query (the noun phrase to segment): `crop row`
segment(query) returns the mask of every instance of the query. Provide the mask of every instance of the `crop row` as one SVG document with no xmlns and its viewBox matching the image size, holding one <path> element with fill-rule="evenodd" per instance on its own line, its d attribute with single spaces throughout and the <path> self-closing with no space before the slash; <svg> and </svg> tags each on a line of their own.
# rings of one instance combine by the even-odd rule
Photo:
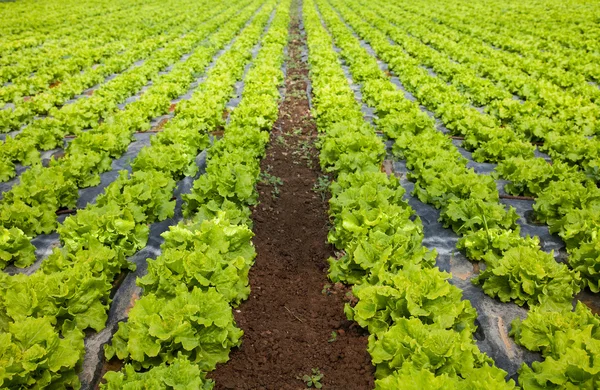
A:
<svg viewBox="0 0 600 390">
<path fill-rule="evenodd" d="M 356 81 L 361 82 L 365 101 L 376 109 L 379 129 L 396 142 L 393 149 L 395 155 L 406 160 L 411 173 L 410 179 L 415 181 L 415 195 L 422 201 L 441 209 L 441 221 L 461 236 L 458 245 L 472 261 L 484 261 L 486 268 L 472 281 L 481 285 L 486 294 L 506 302 L 510 301 L 531 307 L 530 316 L 522 322 L 517 320 L 513 325 L 512 333 L 517 342 L 533 350 L 541 350 L 548 359 L 544 362 L 522 367 L 519 382 L 526 388 L 546 388 L 550 386 L 594 386 L 597 374 L 593 357 L 598 353 L 598 340 L 596 335 L 597 317 L 579 303 L 576 312 L 571 312 L 573 295 L 581 289 L 579 273 L 568 269 L 555 261 L 552 255 L 540 250 L 538 238 L 520 237 L 516 214 L 513 209 L 507 210 L 498 203 L 498 195 L 493 177 L 477 174 L 466 166 L 466 161 L 447 137 L 435 129 L 433 120 L 414 102 L 410 102 L 379 68 L 376 59 L 365 50 L 337 14 L 326 6 L 323 1 L 323 15 L 329 15 L 328 22 Z M 397 48 L 389 43 L 383 34 L 345 11 L 337 1 L 331 1 L 348 23 L 356 29 L 356 33 L 370 42 L 375 52 L 386 61 L 402 81 L 411 68 L 398 61 Z M 419 86 L 428 90 L 428 75 L 422 77 Z M 577 326 L 577 319 L 586 319 Z M 560 326 L 561 321 L 568 325 Z"/>
<path fill-rule="evenodd" d="M 288 31 L 290 0 L 279 3 L 269 28 L 262 39 L 259 52 L 245 78 L 243 97 L 239 105 L 233 112 L 222 139 L 216 141 L 209 151 L 206 174 L 195 181 L 191 194 L 185 196 L 184 214 L 187 219 L 166 232 L 161 254 L 155 261 L 149 261 L 148 274 L 136 281 L 144 290 L 144 294 L 130 312 L 128 321 L 121 324 L 111 343 L 105 348 L 107 359 L 116 356 L 128 363 L 122 371 L 107 373 L 104 388 L 117 390 L 127 386 L 161 383 L 174 387 L 212 388 L 214 382 L 204 379 L 205 372 L 213 370 L 217 364 L 226 362 L 231 348 L 240 344 L 243 333 L 235 324 L 231 309 L 249 296 L 248 272 L 254 261 L 255 253 L 251 240 L 250 206 L 257 203 L 256 185 L 260 173 L 259 160 L 264 155 L 269 136 L 269 131 L 277 118 L 279 97 L 278 87 L 283 79 L 282 66 Z M 245 50 L 235 50 L 237 63 L 223 63 L 224 79 L 233 80 L 241 75 L 251 45 L 246 45 Z"/>
<path fill-rule="evenodd" d="M 553 64 L 561 68 L 574 71 L 598 82 L 600 75 L 597 61 L 598 39 L 600 32 L 592 17 L 597 11 L 587 5 L 582 7 L 572 7 L 570 3 L 565 8 L 557 2 L 551 5 L 552 12 L 548 12 L 548 2 L 543 5 L 529 3 L 526 8 L 514 3 L 510 13 L 497 12 L 505 3 L 488 3 L 485 7 L 474 4 L 446 4 L 445 9 L 433 8 L 428 9 L 421 7 L 417 8 L 412 5 L 397 3 L 405 8 L 431 17 L 440 23 L 479 38 L 498 48 L 517 53 Z"/>
<path fill-rule="evenodd" d="M 359 303 L 345 307 L 347 315 L 369 330 L 369 351 L 376 366 L 376 389 L 417 388 L 467 388 L 514 388 L 514 382 L 505 382 L 505 372 L 495 367 L 489 357 L 479 351 L 473 338 L 475 311 L 468 301 L 463 301 L 460 290 L 448 283 L 449 275 L 434 267 L 436 254 L 422 247 L 423 232 L 420 219 L 402 198 L 404 192 L 397 179 L 380 171 L 385 152 L 384 143 L 364 120 L 359 106 L 349 86 L 334 47 L 332 37 L 350 68 L 353 80 L 361 82 L 363 97 L 370 103 L 375 97 L 369 95 L 379 88 L 377 79 L 371 84 L 368 78 L 380 69 L 367 66 L 363 58 L 355 58 L 356 50 L 362 50 L 353 37 L 344 35 L 347 29 L 323 2 L 318 1 L 320 16 L 312 1 L 304 1 L 304 17 L 308 36 L 310 71 L 314 94 L 314 111 L 320 132 L 321 168 L 334 174 L 336 179 L 331 185 L 330 215 L 334 218 L 328 240 L 344 253 L 340 258 L 330 260 L 330 276 L 332 280 L 355 284 L 353 291 Z M 320 14 L 332 35 L 321 25 Z"/>
<path fill-rule="evenodd" d="M 18 130 L 33 119 L 34 115 L 46 114 L 52 107 L 63 104 L 72 97 L 101 82 L 108 76 L 123 70 L 123 66 L 115 67 L 115 62 L 128 57 L 131 50 L 143 49 L 154 41 L 163 42 L 176 38 L 190 29 L 189 22 L 202 15 L 202 6 L 185 16 L 173 10 L 140 10 L 136 17 L 129 13 L 123 16 L 121 21 L 112 27 L 109 34 L 101 34 L 105 30 L 105 22 L 88 28 L 99 30 L 92 41 L 81 41 L 74 43 L 73 47 L 47 48 L 48 52 L 41 52 L 34 57 L 28 56 L 13 58 L 13 62 L 0 67 L 0 81 L 11 81 L 0 89 L 0 106 L 7 102 L 13 103 L 0 112 L 2 116 L 0 127 L 3 132 Z M 146 19 L 155 19 L 149 27 Z M 140 20 L 140 13 L 145 18 Z"/>
<path fill-rule="evenodd" d="M 140 9 L 137 19 L 132 12 L 124 12 L 110 30 L 106 30 L 106 22 L 100 19 L 87 28 L 96 31 L 92 40 L 83 40 L 73 36 L 73 44 L 67 45 L 62 41 L 59 47 L 48 45 L 34 55 L 20 54 L 15 53 L 2 59 L 6 62 L 0 69 L 0 84 L 8 83 L 0 87 L 0 107 L 9 102 L 17 104 L 34 95 L 53 88 L 70 76 L 73 76 L 83 71 L 88 71 L 102 62 L 126 49 L 127 43 L 136 44 L 146 36 L 163 32 L 160 16 L 177 17 L 177 13 L 172 11 L 165 16 L 155 9 Z M 148 26 L 146 18 L 154 17 L 156 22 Z"/>
<path fill-rule="evenodd" d="M 361 15 L 370 23 L 376 25 L 405 49 L 422 64 L 431 68 L 441 77 L 455 85 L 477 106 L 487 105 L 486 112 L 493 116 L 503 124 L 509 124 L 523 134 L 524 138 L 531 141 L 545 141 L 545 148 L 553 149 L 554 140 L 548 137 L 548 132 L 553 132 L 557 135 L 578 134 L 584 144 L 588 141 L 584 136 L 595 134 L 598 128 L 599 108 L 594 102 L 600 90 L 584 81 L 582 89 L 574 91 L 566 91 L 559 85 L 555 85 L 539 76 L 544 70 L 556 72 L 556 67 L 544 64 L 530 74 L 519 68 L 514 59 L 506 58 L 506 53 L 493 49 L 470 37 L 456 37 L 449 31 L 424 18 L 417 18 L 413 21 L 405 17 L 390 16 L 385 13 L 386 6 L 380 5 L 374 8 L 376 13 L 360 10 Z M 404 31 L 409 31 L 414 37 L 410 39 L 406 38 Z M 522 98 L 524 103 L 511 98 L 513 94 Z"/>
<path fill-rule="evenodd" d="M 582 274 L 585 284 L 597 292 L 600 277 L 600 265 L 597 254 L 597 234 L 594 224 L 600 217 L 597 210 L 597 199 L 600 193 L 594 182 L 598 179 L 591 174 L 598 169 L 583 163 L 571 149 L 550 154 L 555 161 L 551 165 L 541 157 L 534 157 L 534 147 L 526 142 L 519 130 L 499 123 L 489 116 L 481 113 L 466 103 L 457 88 L 431 75 L 408 57 L 406 61 L 398 62 L 403 54 L 399 47 L 390 43 L 384 33 L 376 29 L 351 12 L 345 12 L 348 21 L 372 46 L 379 56 L 387 62 L 406 88 L 415 95 L 418 101 L 437 115 L 451 133 L 465 137 L 463 146 L 472 153 L 475 161 L 501 162 L 495 174 L 512 182 L 505 189 L 513 195 L 533 195 L 537 197 L 534 207 L 538 219 L 549 224 L 552 233 L 557 232 L 565 241 L 570 254 L 569 265 Z M 570 142 L 567 147 L 576 148 L 578 144 L 572 142 L 572 136 L 562 136 L 559 129 L 556 135 L 553 130 L 548 132 L 547 138 L 557 137 L 566 148 L 566 137 Z M 594 148 L 588 153 L 587 147 L 580 145 L 586 152 L 587 159 L 592 160 L 597 154 Z M 589 145 L 596 140 L 589 140 L 582 135 Z M 438 93 L 432 94 L 432 89 Z"/>
<path fill-rule="evenodd" d="M 100 1 L 95 1 L 84 5 L 76 2 L 47 2 L 44 7 L 32 7 L 29 2 L 14 4 L 2 4 L 1 21 L 3 28 L 1 32 L 2 40 L 0 44 L 0 52 L 3 58 L 22 51 L 35 53 L 47 44 L 57 44 L 61 42 L 72 43 L 71 37 L 78 37 L 78 39 L 88 39 L 94 37 L 84 27 L 95 22 L 98 18 L 120 16 L 143 4 L 139 1 L 135 1 L 120 3 L 112 3 Z"/>
<path fill-rule="evenodd" d="M 99 331 L 105 326 L 113 280 L 123 271 L 134 266 L 126 258 L 145 246 L 150 223 L 172 217 L 175 205 L 172 198 L 177 179 L 196 173 L 195 159 L 200 150 L 208 146 L 208 132 L 223 121 L 222 115 L 225 104 L 233 92 L 233 84 L 243 71 L 243 62 L 249 59 L 248 52 L 260 35 L 269 18 L 273 5 L 265 5 L 243 31 L 238 33 L 260 4 L 256 1 L 250 8 L 222 24 L 214 37 L 213 45 L 206 47 L 214 54 L 228 42 L 237 36 L 230 50 L 223 54 L 209 73 L 206 80 L 186 104 L 182 104 L 176 115 L 132 163 L 133 173 L 128 177 L 126 171 L 92 204 L 74 216 L 69 217 L 59 229 L 60 238 L 64 245 L 42 261 L 40 269 L 29 276 L 0 274 L 2 328 L 0 334 L 3 341 L 2 360 L 10 363 L 0 379 L 5 386 L 28 388 L 35 385 L 78 387 L 77 370 L 84 351 L 82 330 L 89 328 Z M 29 360 L 32 353 L 37 354 L 33 364 Z"/>
<path fill-rule="evenodd" d="M 63 158 L 56 160 L 52 160 L 48 168 L 37 164 L 20 176 L 20 183 L 5 193 L 0 205 L 0 219 L 5 232 L 9 232 L 8 242 L 22 240 L 23 235 L 31 236 L 54 231 L 57 225 L 56 211 L 61 208 L 74 208 L 78 195 L 78 189 L 96 185 L 100 182 L 100 173 L 110 170 L 112 159 L 123 154 L 133 139 L 133 134 L 137 131 L 149 130 L 151 119 L 169 112 L 171 100 L 185 93 L 196 79 L 209 64 L 214 55 L 231 40 L 240 25 L 255 10 L 246 4 L 239 4 L 243 9 L 226 28 L 220 28 L 223 23 L 238 13 L 238 9 L 232 8 L 203 25 L 186 41 L 174 41 L 171 50 L 161 50 L 158 59 L 143 64 L 149 66 L 144 71 L 155 74 L 174 60 L 178 59 L 187 51 L 195 47 L 195 51 L 186 59 L 175 64 L 170 72 L 162 76 L 145 92 L 140 99 L 126 106 L 125 110 L 118 112 L 95 129 L 82 133 L 68 145 Z M 12 254 L 12 260 L 23 265 L 22 250 Z M 169 155 L 163 155 L 155 160 L 169 168 Z M 176 112 L 186 107 L 184 103 Z"/>
<path fill-rule="evenodd" d="M 497 83 L 509 92 L 522 96 L 526 101 L 522 104 L 516 100 L 494 97 L 493 91 L 483 85 L 481 81 L 475 82 L 466 95 L 472 103 L 477 104 L 478 98 L 473 99 L 473 93 L 488 101 L 486 111 L 498 121 L 497 126 L 510 126 L 519 138 L 525 141 L 543 141 L 542 151 L 548 152 L 554 160 L 566 162 L 577 167 L 598 182 L 600 147 L 597 137 L 589 137 L 597 132 L 598 105 L 586 103 L 588 108 L 580 107 L 576 100 L 561 97 L 560 90 L 555 87 L 547 89 L 548 83 L 536 81 L 536 77 L 529 76 L 507 64 L 492 58 L 491 54 L 480 55 L 473 48 L 479 44 L 473 40 L 453 38 L 461 43 L 457 43 L 442 34 L 437 34 L 429 31 L 438 29 L 437 24 L 421 19 L 422 26 L 414 27 L 402 24 L 408 31 L 439 51 L 461 62 L 481 70 L 477 74 Z M 451 80 L 458 90 L 463 92 L 466 86 L 460 76 L 453 80 L 456 67 L 438 64 L 437 68 L 438 74 L 447 81 Z M 494 156 L 491 147 L 475 153 L 475 159 L 497 161 L 504 156 Z M 375 24 L 382 19 L 369 17 L 368 21 Z M 407 19 L 392 17 L 394 24 Z M 493 136 L 499 130 L 494 130 L 491 135 L 489 130 L 487 137 Z M 384 21 L 388 26 L 384 31 L 388 30 L 390 25 L 389 21 Z M 377 10 L 382 16 L 384 7 Z M 390 37 L 399 36 L 388 31 Z M 498 50 L 492 50 L 497 58 Z M 555 69 L 551 65 L 545 65 L 549 69 Z M 521 150 L 518 154 L 522 155 L 526 150 Z M 588 86 L 598 91 L 596 87 Z"/>
<path fill-rule="evenodd" d="M 32 72 L 36 70 L 36 65 L 44 63 L 43 55 L 49 56 L 48 60 L 53 60 L 57 54 L 68 55 L 69 51 L 75 49 L 78 41 L 85 45 L 95 42 L 97 38 L 105 39 L 112 35 L 115 39 L 122 33 L 120 29 L 116 29 L 117 35 L 106 29 L 102 31 L 95 25 L 100 23 L 103 18 L 126 18 L 131 9 L 140 5 L 134 2 L 124 3 L 119 6 L 110 8 L 106 7 L 98 7 L 92 15 L 84 16 L 80 15 L 80 20 L 71 24 L 65 24 L 51 31 L 38 31 L 34 28 L 15 34 L 12 38 L 16 42 L 24 43 L 34 35 L 38 42 L 36 46 L 1 52 L 0 66 L 16 65 L 16 69 L 2 69 L 3 74 L 2 83 L 11 79 L 5 79 L 4 75 L 11 77 L 21 74 L 21 67 L 28 66 L 20 61 L 32 62 L 29 65 Z M 140 11 L 147 17 L 161 8 L 159 4 L 149 3 Z M 22 14 L 17 20 L 22 25 L 26 24 Z M 5 45 L 12 39 L 7 36 L 2 40 Z M 3 26 L 8 27 L 9 21 L 3 21 Z M 87 32 L 84 25 L 91 29 Z M 42 22 L 37 20 L 39 28 Z M 54 21 L 60 21 L 59 17 Z M 9 13 L 10 9 L 4 10 Z"/>
<path fill-rule="evenodd" d="M 197 28 L 194 32 L 181 36 L 182 29 L 177 28 L 165 36 L 148 42 L 136 49 L 127 56 L 116 59 L 109 67 L 100 67 L 92 74 L 82 74 L 71 83 L 63 84 L 48 94 L 41 95 L 12 111 L 8 110 L 0 111 L 17 116 L 16 123 L 21 127 L 21 121 L 32 119 L 36 111 L 49 109 L 51 116 L 36 120 L 13 137 L 9 136 L 0 147 L 0 158 L 3 168 L 3 181 L 15 176 L 15 163 L 34 165 L 41 161 L 39 150 L 50 150 L 64 145 L 64 136 L 78 134 L 89 128 L 96 129 L 100 127 L 102 121 L 107 122 L 114 121 L 113 117 L 121 113 L 118 105 L 138 92 L 151 81 L 155 83 L 158 79 L 162 79 L 161 72 L 167 70 L 185 54 L 195 49 L 202 43 L 210 29 L 210 18 L 221 20 L 224 7 L 216 7 L 215 13 L 211 12 L 199 19 L 192 18 L 188 24 L 183 24 L 184 28 Z M 89 80 L 88 76 L 103 79 L 110 71 L 129 66 L 141 57 L 145 61 L 140 66 L 132 67 L 98 88 L 91 97 L 79 99 L 72 104 L 64 105 L 60 109 L 52 107 L 61 101 L 61 93 L 70 94 L 69 87 L 82 88 L 96 81 Z M 212 9 L 209 4 L 205 10 Z M 13 122 L 14 117 L 7 120 Z"/>
</svg>

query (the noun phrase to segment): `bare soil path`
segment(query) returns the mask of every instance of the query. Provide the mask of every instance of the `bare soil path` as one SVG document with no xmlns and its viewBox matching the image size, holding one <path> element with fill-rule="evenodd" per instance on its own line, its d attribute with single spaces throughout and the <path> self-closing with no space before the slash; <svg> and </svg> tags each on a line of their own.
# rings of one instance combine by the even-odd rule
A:
<svg viewBox="0 0 600 390">
<path fill-rule="evenodd" d="M 317 130 L 311 117 L 307 95 L 308 66 L 301 56 L 307 45 L 301 28 L 299 3 L 294 1 L 287 63 L 286 96 L 280 107 L 279 118 L 271 134 L 271 142 L 262 164 L 263 176 L 259 189 L 260 203 L 253 212 L 255 238 L 254 242 L 258 255 L 250 274 L 251 297 L 235 311 L 236 322 L 245 332 L 241 349 L 232 351 L 230 361 L 220 366 L 209 376 L 216 381 L 216 389 L 256 390 L 306 389 L 307 385 L 301 378 L 317 369 L 324 376 L 319 381 L 325 389 L 350 389 L 365 390 L 373 388 L 373 370 L 367 350 L 367 335 L 355 324 L 346 320 L 343 310 L 347 290 L 342 286 L 328 286 L 326 259 L 334 255 L 332 247 L 326 243 L 328 230 L 327 201 L 317 189 L 323 177 L 318 167 L 318 154 L 313 144 L 317 137 Z"/>
</svg>

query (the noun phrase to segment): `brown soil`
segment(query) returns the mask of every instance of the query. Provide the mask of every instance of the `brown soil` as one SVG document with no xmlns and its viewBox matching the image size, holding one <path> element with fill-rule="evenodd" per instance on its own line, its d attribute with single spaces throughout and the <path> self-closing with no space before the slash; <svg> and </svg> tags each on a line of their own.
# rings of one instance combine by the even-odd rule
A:
<svg viewBox="0 0 600 390">
<path fill-rule="evenodd" d="M 316 138 L 316 129 L 311 117 L 306 92 L 308 73 L 307 64 L 301 61 L 301 50 L 306 45 L 304 37 L 300 35 L 297 1 L 293 6 L 285 100 L 281 103 L 278 121 L 274 127 L 266 157 L 262 162 L 262 171 L 282 179 L 278 196 L 274 196 L 272 184 L 259 184 L 260 204 L 253 211 L 254 228 L 257 259 L 250 272 L 251 297 L 235 311 L 236 322 L 245 332 L 241 347 L 231 352 L 231 360 L 209 375 L 216 383 L 216 389 L 256 390 L 265 389 L 306 389 L 307 385 L 299 378 L 318 368 L 323 377 L 320 381 L 324 389 L 357 389 L 364 390 L 373 388 L 373 370 L 367 350 L 367 334 L 355 324 L 346 320 L 343 310 L 347 289 L 340 285 L 327 287 L 327 259 L 334 255 L 333 248 L 326 243 L 328 227 L 327 204 L 313 189 L 322 173 L 318 170 L 318 154 L 312 143 Z"/>
<path fill-rule="evenodd" d="M 108 372 L 113 371 L 120 371 L 125 365 L 123 361 L 118 359 L 113 359 L 107 362 L 106 359 L 103 359 L 103 364 L 101 368 L 100 375 L 97 377 L 94 377 L 94 380 L 97 380 L 97 378 L 103 378 L 99 381 L 94 385 L 94 390 L 100 390 L 100 383 L 105 383 L 104 379 L 104 375 Z"/>
</svg>

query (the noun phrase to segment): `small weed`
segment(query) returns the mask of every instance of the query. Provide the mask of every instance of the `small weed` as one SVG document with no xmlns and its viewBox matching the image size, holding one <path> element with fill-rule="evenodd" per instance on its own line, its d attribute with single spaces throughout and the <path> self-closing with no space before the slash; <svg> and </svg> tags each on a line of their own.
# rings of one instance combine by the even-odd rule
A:
<svg viewBox="0 0 600 390">
<path fill-rule="evenodd" d="M 306 92 L 305 91 L 301 89 L 296 89 L 298 90 L 294 90 L 289 93 L 288 94 L 289 97 L 296 98 L 298 99 L 303 97 L 306 96 Z"/>
<path fill-rule="evenodd" d="M 302 159 L 306 160 L 307 165 L 311 170 L 313 167 L 313 160 L 311 154 L 312 147 L 312 143 L 308 140 L 304 140 L 299 143 L 300 147 L 300 154 Z"/>
<path fill-rule="evenodd" d="M 313 124 L 314 122 L 313 118 L 309 116 L 305 116 L 302 118 L 302 122 L 303 120 L 305 126 L 308 126 Z"/>
<path fill-rule="evenodd" d="M 308 140 L 303 140 L 299 143 L 301 150 L 305 151 L 310 151 L 310 150 L 312 146 L 311 142 Z"/>
<path fill-rule="evenodd" d="M 329 295 L 329 289 L 331 289 L 332 285 L 328 283 L 324 285 L 322 291 L 320 292 L 324 295 Z"/>
<path fill-rule="evenodd" d="M 279 144 L 283 146 L 287 146 L 287 142 L 285 138 L 281 135 L 279 135 L 278 137 L 277 135 L 276 142 Z"/>
<path fill-rule="evenodd" d="M 302 129 L 300 128 L 296 129 L 294 129 L 293 132 L 294 135 L 299 136 L 302 134 Z"/>
<path fill-rule="evenodd" d="M 303 80 L 304 80 L 304 76 L 301 74 L 291 74 L 290 77 L 291 81 L 296 82 Z"/>
<path fill-rule="evenodd" d="M 319 369 L 317 368 L 313 368 L 312 371 L 312 375 L 304 375 L 301 377 L 297 377 L 297 379 L 300 379 L 304 381 L 308 389 L 309 388 L 313 387 L 319 389 L 323 387 L 323 385 L 319 381 L 323 378 L 323 374 L 321 374 Z"/>
<path fill-rule="evenodd" d="M 316 182 L 313 187 L 313 191 L 321 196 L 323 203 L 326 199 L 327 192 L 329 188 L 330 182 L 329 176 L 325 175 L 321 175 Z"/>
<path fill-rule="evenodd" d="M 272 197 L 275 198 L 279 197 L 280 193 L 279 187 L 283 185 L 282 179 L 274 175 L 270 174 L 271 166 L 268 166 L 267 169 L 260 174 L 260 182 L 263 184 L 273 186 L 271 193 Z"/>
<path fill-rule="evenodd" d="M 347 291 L 343 300 L 349 303 L 353 306 L 358 302 L 358 300 L 351 291 Z"/>
<path fill-rule="evenodd" d="M 332 331 L 331 333 L 331 337 L 328 340 L 329 343 L 335 342 L 337 340 L 338 334 L 336 331 Z"/>
<path fill-rule="evenodd" d="M 293 70 L 298 69 L 301 67 L 301 64 L 295 59 L 291 57 L 290 58 L 287 63 L 287 66 L 289 70 Z"/>
</svg>

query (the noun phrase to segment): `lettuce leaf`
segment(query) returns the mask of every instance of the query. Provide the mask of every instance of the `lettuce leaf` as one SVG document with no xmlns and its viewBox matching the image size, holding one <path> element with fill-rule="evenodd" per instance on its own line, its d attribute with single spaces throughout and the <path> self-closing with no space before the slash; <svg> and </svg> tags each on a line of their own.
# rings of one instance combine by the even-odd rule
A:
<svg viewBox="0 0 600 390">
<path fill-rule="evenodd" d="M 425 324 L 435 325 L 443 329 L 452 329 L 458 332 L 468 329 L 472 334 L 476 329 L 474 323 L 477 313 L 468 300 L 462 300 L 462 291 L 448 282 L 451 275 L 436 268 L 423 268 L 413 267 L 403 269 L 396 274 L 388 273 L 380 275 L 380 282 L 375 285 L 366 284 L 355 286 L 352 291 L 359 302 L 352 308 L 348 303 L 345 310 L 349 318 L 355 320 L 360 326 L 368 328 L 370 334 L 379 334 L 386 331 L 401 318 L 417 318 Z"/>
<path fill-rule="evenodd" d="M 120 372 L 108 372 L 104 377 L 107 383 L 99 385 L 101 390 L 127 390 L 150 389 L 181 390 L 211 390 L 214 386 L 214 381 L 205 379 L 205 373 L 201 371 L 198 366 L 190 362 L 184 358 L 177 358 L 170 364 L 163 363 L 145 372 L 136 372 L 133 366 L 128 363 Z"/>
<path fill-rule="evenodd" d="M 451 376 L 464 375 L 474 368 L 493 364 L 492 360 L 484 354 L 480 352 L 473 340 L 471 330 L 465 327 L 461 332 L 443 329 L 435 325 L 427 325 L 415 318 L 399 318 L 388 331 L 375 335 L 370 335 L 368 349 L 376 368 L 375 378 L 380 379 L 391 374 L 405 364 L 411 362 L 418 369 L 428 369 L 436 375 L 447 374 Z"/>
<path fill-rule="evenodd" d="M 84 355 L 84 333 L 69 324 L 65 324 L 60 333 L 56 331 L 50 318 L 40 317 L 42 318 L 26 318 L 9 324 L 7 329 L 0 329 L 0 386 L 4 388 L 69 388 L 80 389 L 80 384 L 77 372 Z"/>
<path fill-rule="evenodd" d="M 568 269 L 567 265 L 556 262 L 552 253 L 546 253 L 527 246 L 516 246 L 505 252 L 498 260 L 494 254 L 482 256 L 488 267 L 471 281 L 475 284 L 481 284 L 485 293 L 493 297 L 497 297 L 503 302 L 513 301 L 519 305 L 528 304 L 532 306 L 540 305 L 547 308 L 562 309 L 571 307 L 572 297 L 581 290 L 581 279 L 578 273 Z"/>
<path fill-rule="evenodd" d="M 420 390 L 424 389 L 431 390 L 494 390 L 501 389 L 508 390 L 517 388 L 513 380 L 505 381 L 506 372 L 492 366 L 486 365 L 468 370 L 463 373 L 463 377 L 445 374 L 437 375 L 425 368 L 417 369 L 413 363 L 405 363 L 400 370 L 395 371 L 393 374 L 376 381 L 375 390 Z"/>
<path fill-rule="evenodd" d="M 9 264 L 13 263 L 17 267 L 23 268 L 28 266 L 35 262 L 36 258 L 35 253 L 35 247 L 30 243 L 30 238 L 17 228 L 12 228 L 8 229 L 0 226 L 0 270 L 5 268 Z"/>
<path fill-rule="evenodd" d="M 231 225 L 223 212 L 218 218 L 204 221 L 198 224 L 187 224 L 181 223 L 163 234 L 165 241 L 161 247 L 162 254 L 154 260 L 148 259 L 148 273 L 137 280 L 137 284 L 144 289 L 145 293 L 153 293 L 160 297 L 174 297 L 179 285 L 185 286 L 189 289 L 198 288 L 205 291 L 213 287 L 235 306 L 246 299 L 251 291 L 248 285 L 248 273 L 256 255 L 251 240 L 253 233 L 245 226 Z"/>
<path fill-rule="evenodd" d="M 119 329 L 114 335 L 110 345 L 105 345 L 105 353 L 107 360 L 116 357 L 131 363 L 136 370 L 158 365 L 164 362 L 172 363 L 178 355 L 187 357 L 191 362 L 198 364 L 199 368 L 204 371 L 214 370 L 217 363 L 226 363 L 231 348 L 240 345 L 243 331 L 236 327 L 231 308 L 225 298 L 212 287 L 205 291 L 194 287 L 191 292 L 184 288 L 179 288 L 174 298 L 161 298 L 152 293 L 144 295 L 134 306 L 129 313 L 128 321 L 119 324 Z"/>
</svg>

